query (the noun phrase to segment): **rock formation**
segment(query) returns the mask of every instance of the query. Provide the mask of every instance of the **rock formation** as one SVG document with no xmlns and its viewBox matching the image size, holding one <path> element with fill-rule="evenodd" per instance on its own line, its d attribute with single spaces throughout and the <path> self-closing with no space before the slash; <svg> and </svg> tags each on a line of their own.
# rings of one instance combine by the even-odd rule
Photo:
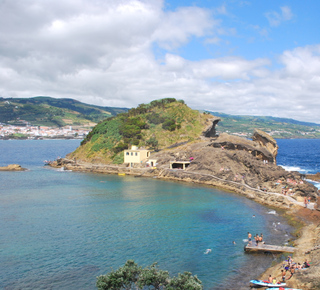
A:
<svg viewBox="0 0 320 290">
<path fill-rule="evenodd" d="M 252 137 L 252 139 L 254 142 L 258 142 L 260 145 L 268 149 L 268 150 L 273 156 L 273 162 L 276 163 L 276 158 L 278 151 L 278 146 L 276 142 L 271 136 L 264 132 L 258 129 L 255 129 L 255 131 Z"/>
<path fill-rule="evenodd" d="M 21 167 L 20 165 L 16 164 L 11 164 L 9 165 L 4 167 L 0 167 L 0 171 L 25 171 L 26 169 Z"/>
<path fill-rule="evenodd" d="M 243 138 L 235 136 L 230 135 L 226 133 L 222 133 L 219 137 L 210 144 L 208 145 L 214 147 L 229 150 L 245 151 L 248 152 L 255 157 L 265 162 L 270 162 L 276 164 L 276 159 L 277 151 L 278 147 L 276 143 L 275 144 L 270 140 L 270 141 L 266 138 L 267 134 L 259 130 L 255 132 L 253 141 Z"/>
<path fill-rule="evenodd" d="M 217 123 L 222 119 L 215 117 L 209 120 L 211 122 L 211 121 L 213 122 L 209 124 L 209 126 L 204 130 L 203 135 L 203 136 L 208 138 L 209 137 L 217 137 L 216 131 L 216 127 Z"/>
<path fill-rule="evenodd" d="M 163 170 L 161 177 L 193 181 L 201 183 L 211 183 L 223 187 L 234 188 L 248 191 L 248 187 L 257 191 L 258 198 L 266 199 L 271 197 L 262 192 L 274 192 L 280 194 L 275 203 L 284 202 L 284 194 L 289 195 L 296 199 L 303 196 L 311 195 L 313 200 L 317 200 L 318 196 L 317 189 L 311 184 L 303 180 L 303 175 L 297 172 L 288 172 L 284 169 L 273 162 L 274 157 L 269 150 L 258 143 L 250 140 L 225 134 L 221 134 L 216 140 L 199 142 L 178 147 L 173 150 L 165 150 L 152 154 L 152 159 L 157 159 L 157 170 Z M 182 161 L 189 161 L 192 156 L 192 160 L 186 170 L 167 171 L 168 165 L 171 161 L 177 160 Z M 267 163 L 263 160 L 271 160 Z"/>
<path fill-rule="evenodd" d="M 320 180 L 320 172 L 315 173 L 317 174 L 307 174 L 304 176 L 308 179 L 319 182 Z"/>
</svg>

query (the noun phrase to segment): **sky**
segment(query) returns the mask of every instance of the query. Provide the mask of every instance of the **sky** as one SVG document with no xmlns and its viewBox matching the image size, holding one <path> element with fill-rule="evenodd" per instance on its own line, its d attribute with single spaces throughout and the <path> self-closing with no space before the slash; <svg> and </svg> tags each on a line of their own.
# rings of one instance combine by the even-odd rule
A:
<svg viewBox="0 0 320 290">
<path fill-rule="evenodd" d="M 190 108 L 236 115 L 251 115 L 281 117 L 320 124 L 320 30 L 320 0 L 238 0 L 166 0 L 0 0 L 0 98 L 28 98 L 38 96 L 48 96 L 56 98 L 71 98 L 93 105 L 130 108 L 162 98 L 174 98 L 185 101 Z"/>
</svg>

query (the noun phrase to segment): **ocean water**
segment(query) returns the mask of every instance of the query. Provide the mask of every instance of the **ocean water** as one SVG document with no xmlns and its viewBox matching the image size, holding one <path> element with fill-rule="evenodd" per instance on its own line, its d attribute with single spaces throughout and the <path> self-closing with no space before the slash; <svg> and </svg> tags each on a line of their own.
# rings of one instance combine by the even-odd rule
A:
<svg viewBox="0 0 320 290">
<path fill-rule="evenodd" d="M 303 174 L 314 174 L 320 171 L 320 139 L 280 139 L 276 140 L 279 147 L 277 159 L 277 164 L 289 171 L 297 171 Z M 320 183 L 316 182 L 312 182 L 317 187 L 320 189 Z"/>
<path fill-rule="evenodd" d="M 290 228 L 277 212 L 238 195 L 199 185 L 125 176 L 80 173 L 53 169 L 43 166 L 43 160 L 53 160 L 74 150 L 79 144 L 80 140 L 28 140 L 20 141 L 0 141 L 0 166 L 17 163 L 29 170 L 24 172 L 0 172 L 0 281 L 2 289 L 95 289 L 96 276 L 106 273 L 123 265 L 128 259 L 132 259 L 140 265 L 144 267 L 157 262 L 160 269 L 168 270 L 171 276 L 188 270 L 199 277 L 206 289 L 249 289 L 249 279 L 255 279 L 276 258 L 272 256 L 245 254 L 243 250 L 249 230 L 252 234 L 263 233 L 266 241 L 272 244 L 284 244 L 290 237 Z M 294 162 L 294 154 L 287 154 L 289 144 L 294 144 L 296 140 L 288 140 L 284 151 L 280 144 L 279 157 L 283 166 L 296 166 L 303 169 L 305 165 Z M 299 158 L 310 158 L 300 153 Z M 210 254 L 205 254 L 207 249 L 211 249 Z M 315 158 L 309 159 L 317 162 Z"/>
</svg>

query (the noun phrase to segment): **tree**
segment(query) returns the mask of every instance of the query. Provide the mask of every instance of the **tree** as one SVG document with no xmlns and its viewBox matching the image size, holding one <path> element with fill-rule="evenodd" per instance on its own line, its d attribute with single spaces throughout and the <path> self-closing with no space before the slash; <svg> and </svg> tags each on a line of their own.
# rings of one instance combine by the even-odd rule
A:
<svg viewBox="0 0 320 290">
<path fill-rule="evenodd" d="M 176 129 L 176 125 L 175 120 L 171 119 L 168 119 L 164 121 L 162 125 L 162 128 L 166 130 L 173 131 Z"/>
<path fill-rule="evenodd" d="M 202 282 L 196 277 L 198 276 L 192 276 L 192 273 L 190 272 L 184 272 L 184 274 L 179 273 L 178 276 L 179 277 L 173 277 L 169 283 L 167 289 L 170 290 L 201 290 L 203 289 Z"/>
<path fill-rule="evenodd" d="M 196 276 L 192 276 L 191 272 L 184 272 L 184 274 L 179 273 L 177 277 L 170 278 L 168 271 L 164 271 L 157 268 L 157 263 L 155 263 L 150 266 L 143 269 L 132 260 L 128 260 L 124 266 L 115 271 L 111 271 L 109 274 L 98 276 L 96 285 L 99 290 L 112 290 L 149 289 L 162 290 L 160 289 L 175 290 L 203 290 L 202 283 Z"/>
<path fill-rule="evenodd" d="M 151 289 L 160 290 L 163 285 L 164 287 L 168 284 L 169 280 L 169 275 L 168 271 L 164 271 L 157 268 L 157 263 L 155 263 L 148 267 L 146 268 L 141 271 L 137 285 L 142 289 L 147 286 L 148 287 L 154 287 Z"/>
<path fill-rule="evenodd" d="M 143 269 L 132 260 L 128 260 L 124 266 L 115 271 L 112 271 L 108 274 L 97 277 L 97 281 L 96 285 L 99 290 L 118 290 L 125 289 L 125 290 L 136 289 L 135 284 L 138 280 L 139 275 Z"/>
<path fill-rule="evenodd" d="M 158 144 L 159 144 L 158 140 L 154 137 L 149 137 L 151 138 L 146 141 L 146 145 L 149 146 L 155 150 L 159 149 L 158 148 Z"/>
</svg>

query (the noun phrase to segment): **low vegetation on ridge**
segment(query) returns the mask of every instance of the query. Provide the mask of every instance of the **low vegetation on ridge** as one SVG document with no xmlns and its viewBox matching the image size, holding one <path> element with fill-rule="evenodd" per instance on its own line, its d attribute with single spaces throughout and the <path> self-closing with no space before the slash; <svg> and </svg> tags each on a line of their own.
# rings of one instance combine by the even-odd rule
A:
<svg viewBox="0 0 320 290">
<path fill-rule="evenodd" d="M 189 108 L 183 101 L 172 98 L 159 99 L 147 104 L 141 104 L 136 108 L 131 109 L 126 113 L 121 113 L 116 116 L 107 119 L 97 124 L 82 142 L 80 147 L 68 157 L 78 158 L 86 161 L 106 163 L 114 163 L 118 164 L 123 162 L 123 150 L 130 148 L 133 145 L 149 148 L 155 150 L 166 148 L 178 142 L 193 141 L 199 137 L 207 124 L 210 115 Z"/>
<path fill-rule="evenodd" d="M 255 129 L 259 129 L 267 133 L 271 136 L 276 139 L 287 139 L 306 138 L 315 139 L 320 138 L 320 124 L 298 121 L 293 119 L 285 118 L 280 118 L 268 116 L 244 116 L 230 115 L 222 113 L 214 112 L 209 112 L 215 116 L 221 118 L 216 130 L 220 133 L 225 132 L 232 135 L 237 135 L 245 137 L 250 137 L 252 132 Z"/>
<path fill-rule="evenodd" d="M 77 126 L 81 126 L 85 125 L 91 127 L 103 119 L 117 114 L 123 112 L 127 112 L 127 108 L 119 108 L 105 107 L 86 104 L 72 99 L 60 99 L 48 97 L 36 97 L 32 98 L 0 98 L 0 123 L 4 123 L 19 126 L 28 124 L 38 126 L 61 127 L 68 125 Z"/>
</svg>

